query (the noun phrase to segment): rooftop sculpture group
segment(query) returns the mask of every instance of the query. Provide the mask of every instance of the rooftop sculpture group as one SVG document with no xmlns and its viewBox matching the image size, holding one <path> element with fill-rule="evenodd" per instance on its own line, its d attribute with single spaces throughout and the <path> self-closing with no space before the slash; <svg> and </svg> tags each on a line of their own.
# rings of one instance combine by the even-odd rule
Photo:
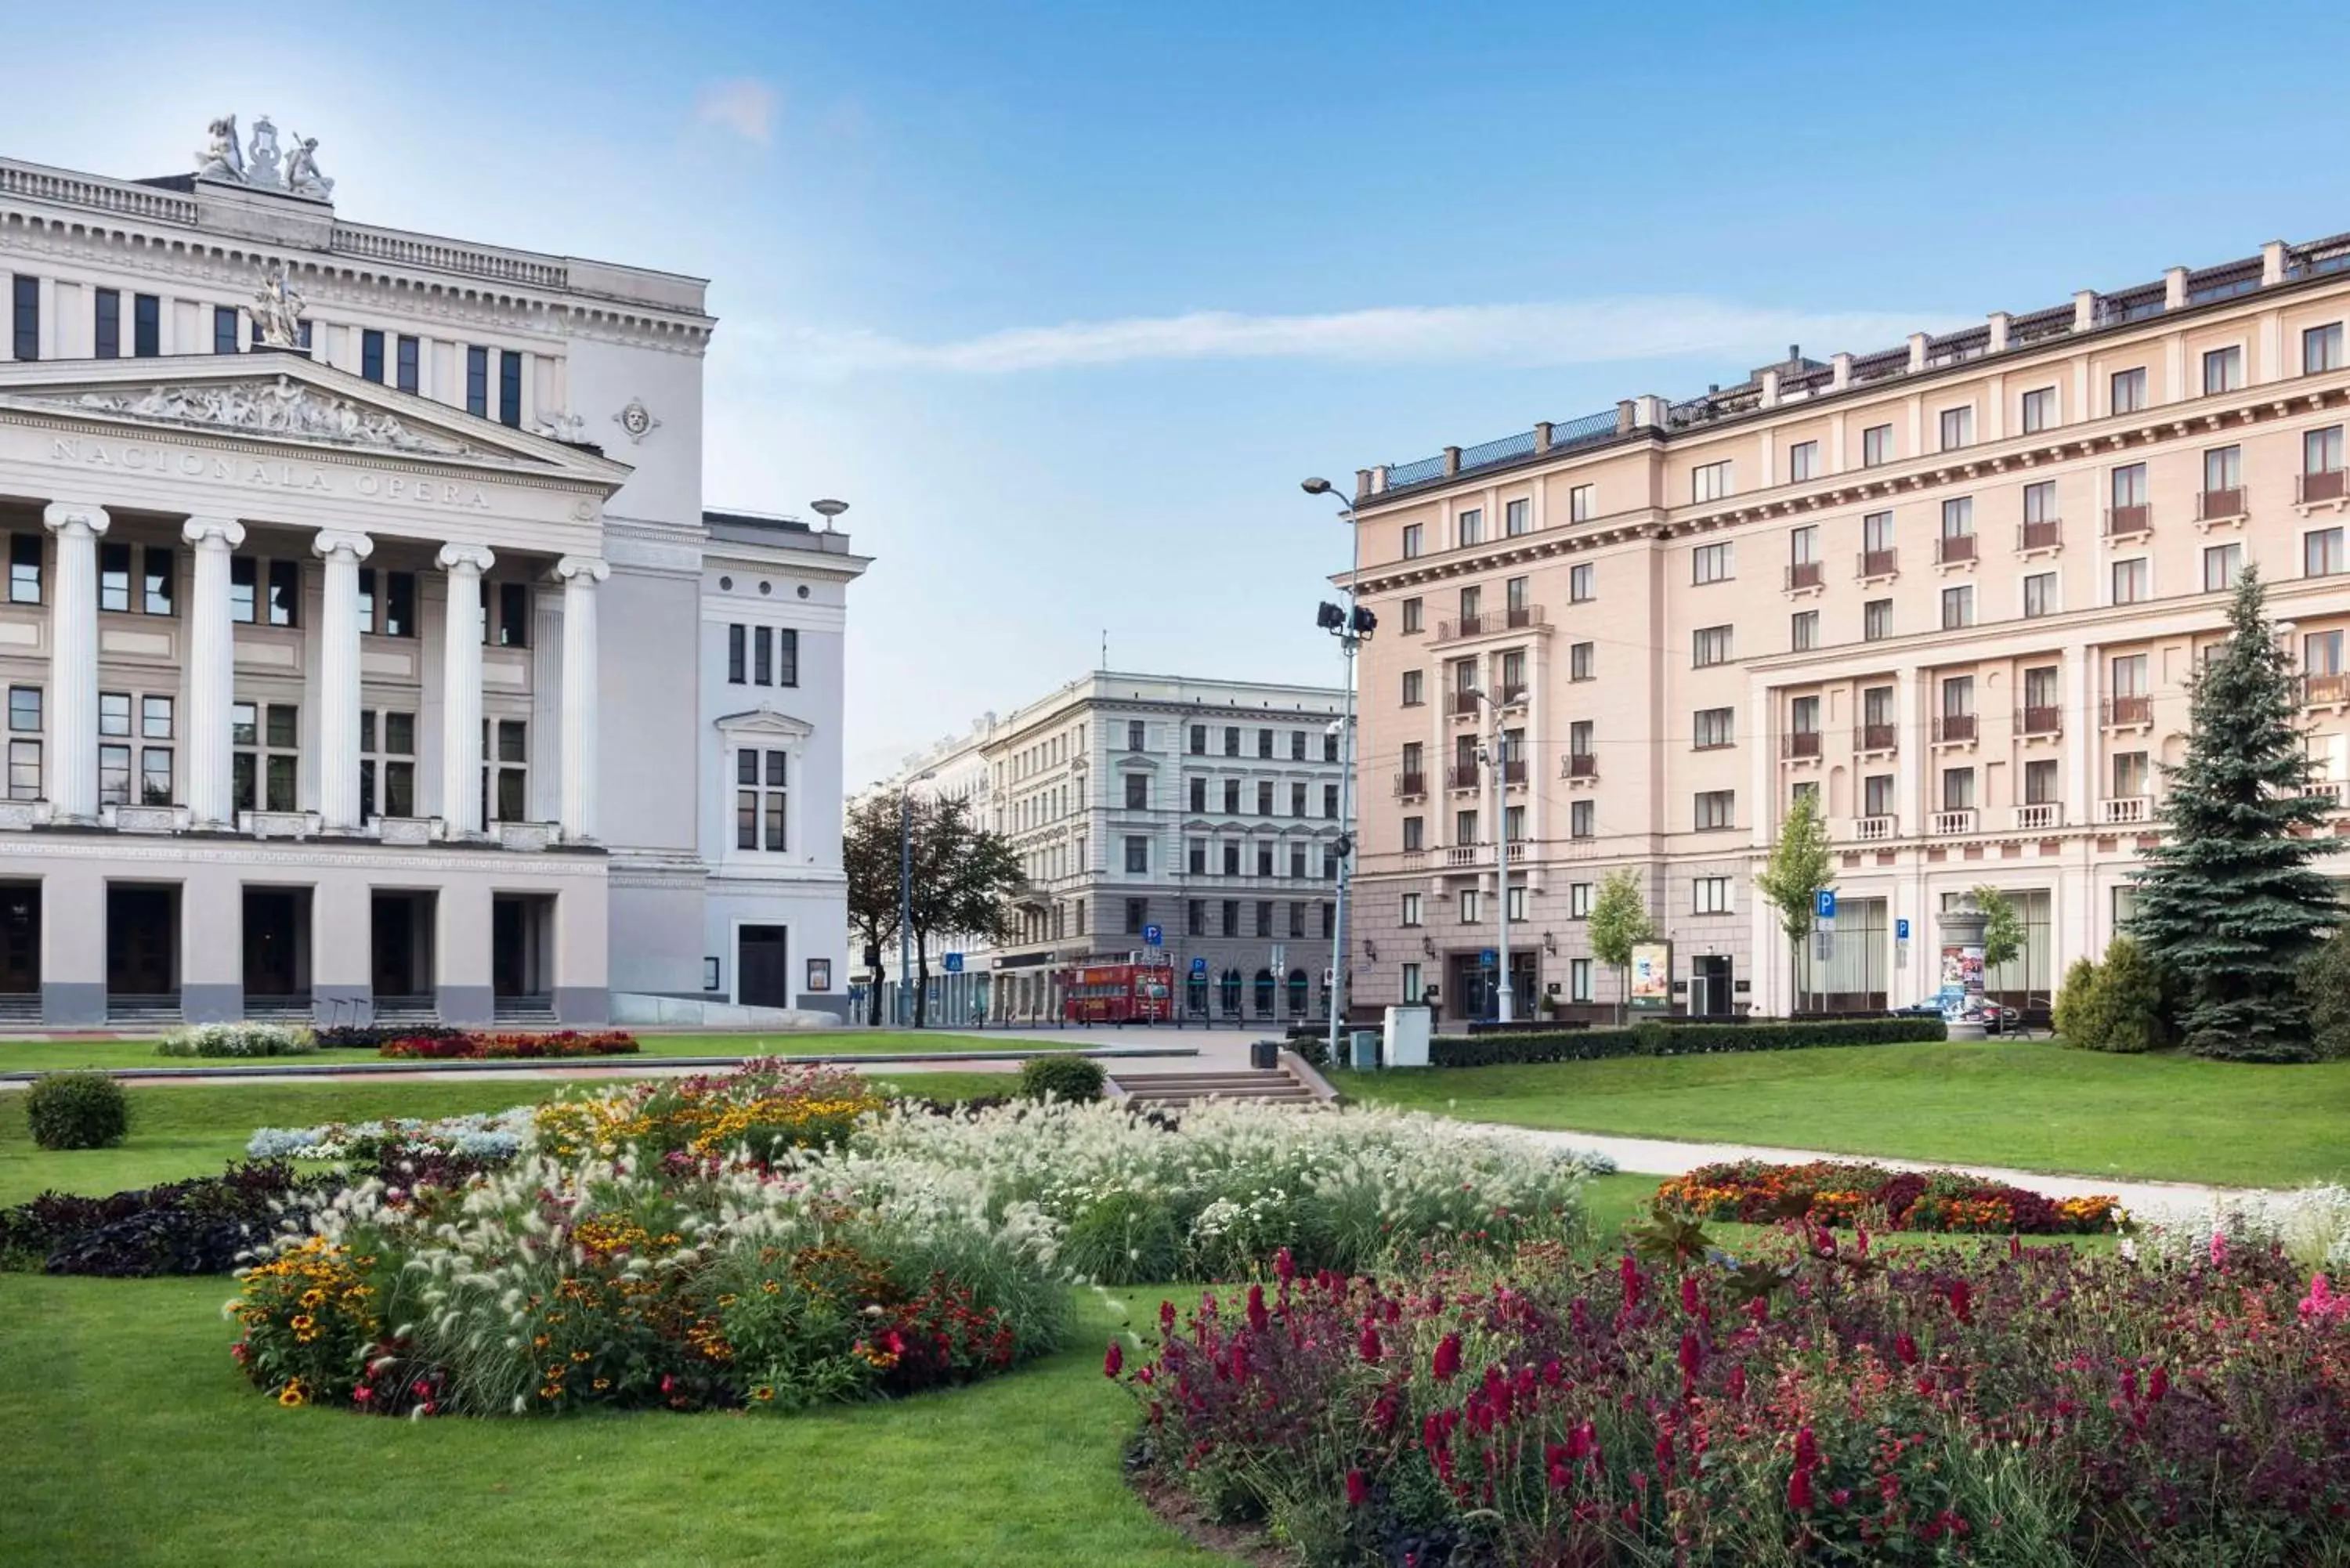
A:
<svg viewBox="0 0 2350 1568">
<path fill-rule="evenodd" d="M 320 172 L 316 161 L 317 140 L 291 135 L 292 151 L 281 153 L 276 128 L 265 114 L 255 121 L 249 147 L 241 146 L 235 115 L 214 119 L 210 125 L 207 149 L 196 155 L 197 177 L 279 192 L 310 200 L 331 202 L 334 182 Z"/>
</svg>

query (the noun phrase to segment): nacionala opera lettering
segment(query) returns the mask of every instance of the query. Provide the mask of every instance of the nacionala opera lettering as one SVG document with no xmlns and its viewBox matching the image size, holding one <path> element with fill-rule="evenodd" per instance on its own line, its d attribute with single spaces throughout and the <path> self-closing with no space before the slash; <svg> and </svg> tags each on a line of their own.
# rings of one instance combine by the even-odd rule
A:
<svg viewBox="0 0 2350 1568">
<path fill-rule="evenodd" d="M 226 483 L 254 488 L 325 495 L 352 494 L 361 498 L 402 502 L 428 509 L 490 510 L 484 487 L 474 483 L 362 471 L 355 473 L 307 463 L 264 461 L 147 444 L 60 437 L 51 439 L 50 460 L 96 469 Z"/>
</svg>

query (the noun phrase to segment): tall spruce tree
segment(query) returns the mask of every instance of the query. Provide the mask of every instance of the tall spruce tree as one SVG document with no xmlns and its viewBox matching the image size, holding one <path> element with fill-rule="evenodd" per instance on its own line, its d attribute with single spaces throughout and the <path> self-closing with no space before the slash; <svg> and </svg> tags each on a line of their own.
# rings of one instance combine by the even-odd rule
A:
<svg viewBox="0 0 2350 1568">
<path fill-rule="evenodd" d="M 2230 633 L 2191 683 L 2191 731 L 2183 762 L 2162 769 L 2168 789 L 2160 815 L 2164 835 L 2133 876 L 2138 896 L 2130 929 L 2152 960 L 2170 971 L 2179 988 L 2176 1025 L 2183 1044 L 2197 1055 L 2272 1062 L 2314 1060 L 2306 1002 L 2296 981 L 2300 965 L 2340 917 L 2327 881 L 2309 866 L 2325 844 L 2294 830 L 2317 828 L 2325 819 L 2324 805 L 2313 797 L 2290 655 L 2275 641 L 2257 573 L 2246 567 L 2230 609 Z"/>
</svg>

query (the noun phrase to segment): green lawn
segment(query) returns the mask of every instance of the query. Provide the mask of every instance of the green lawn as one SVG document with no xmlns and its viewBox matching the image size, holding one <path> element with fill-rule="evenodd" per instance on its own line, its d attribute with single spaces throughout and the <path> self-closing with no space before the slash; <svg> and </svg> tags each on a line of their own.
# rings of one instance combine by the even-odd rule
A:
<svg viewBox="0 0 2350 1568">
<path fill-rule="evenodd" d="M 241 1155 L 252 1130 L 262 1126 L 307 1127 L 329 1120 L 355 1121 L 400 1116 L 427 1118 L 479 1111 L 494 1111 L 546 1099 L 569 1085 L 560 1081 L 458 1080 L 382 1084 L 347 1082 L 245 1085 L 208 1083 L 138 1087 L 129 1090 L 132 1118 L 130 1136 L 122 1146 L 105 1149 L 45 1152 L 32 1147 L 18 1095 L 0 1095 L 0 1205 L 18 1203 L 45 1189 L 100 1195 L 196 1175 L 213 1174 Z M 1014 1080 L 1007 1074 L 909 1073 L 880 1080 L 900 1091 L 945 1100 L 1006 1093 Z"/>
<path fill-rule="evenodd" d="M 599 1059 L 624 1062 L 650 1057 L 775 1055 L 788 1056 L 941 1053 L 967 1053 L 1052 1048 L 1053 1042 L 943 1032 L 877 1032 L 857 1031 L 772 1034 L 639 1034 L 640 1052 L 626 1057 Z M 68 1040 L 0 1042 L 0 1073 L 61 1070 L 88 1066 L 117 1068 L 245 1064 L 159 1056 L 153 1040 L 72 1039 Z M 371 1052 L 335 1050 L 281 1060 L 291 1065 L 329 1065 L 367 1064 L 380 1060 Z M 1135 1044 L 1154 1043 L 1139 1033 Z"/>
<path fill-rule="evenodd" d="M 234 1336 L 217 1311 L 231 1291 L 227 1280 L 111 1281 L 0 1274 L 0 1563 L 206 1565 L 365 1562 L 381 1568 L 446 1563 L 863 1565 L 1103 1563 L 1145 1565 L 1216 1563 L 1158 1523 L 1123 1486 L 1119 1457 L 1133 1406 L 1101 1376 L 1101 1349 L 1113 1320 L 1088 1292 L 1070 1350 L 977 1386 L 904 1401 L 775 1418 L 660 1413 L 567 1419 L 395 1421 L 318 1409 L 283 1410 L 241 1380 L 225 1352 Z M 1155 1311 L 1159 1292 L 1141 1292 L 1138 1316 Z"/>
<path fill-rule="evenodd" d="M 2173 1056 L 2109 1056 L 2041 1043 L 1885 1045 L 1383 1074 L 1331 1073 L 1332 1081 L 1347 1096 L 1482 1121 L 1638 1137 L 1752 1144 L 2136 1179 L 2276 1187 L 2350 1177 L 2350 1062 L 2293 1067 L 2229 1064 Z"/>
</svg>

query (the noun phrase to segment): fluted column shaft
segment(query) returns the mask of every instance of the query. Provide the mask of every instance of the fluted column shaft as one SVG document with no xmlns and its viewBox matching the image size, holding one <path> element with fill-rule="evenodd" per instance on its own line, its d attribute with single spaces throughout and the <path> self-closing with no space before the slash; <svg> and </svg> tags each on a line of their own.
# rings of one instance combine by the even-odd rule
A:
<svg viewBox="0 0 2350 1568">
<path fill-rule="evenodd" d="M 451 836 L 477 836 L 483 831 L 482 642 L 481 581 L 495 559 L 486 546 L 452 545 L 443 545 L 436 559 L 446 574 L 448 594 L 442 651 L 442 817 Z"/>
<path fill-rule="evenodd" d="M 46 726 L 49 745 L 47 793 L 56 819 L 93 821 L 99 814 L 98 740 L 98 595 L 96 545 L 111 523 L 107 511 L 90 504 L 58 502 L 46 507 L 43 522 L 57 539 L 57 562 L 50 613 L 51 663 Z"/>
<path fill-rule="evenodd" d="M 556 566 L 556 576 L 565 583 L 561 675 L 561 767 L 560 823 L 566 840 L 591 840 L 597 836 L 597 772 L 598 764 L 598 586 L 609 576 L 608 564 L 598 557 L 566 556 Z"/>
<path fill-rule="evenodd" d="M 200 828 L 233 826 L 234 815 L 232 731 L 234 695 L 234 634 L 231 601 L 231 554 L 244 539 L 244 529 L 232 518 L 195 516 L 182 524 L 182 536 L 192 548 L 192 581 L 189 617 L 190 637 L 188 707 L 183 732 L 186 800 L 192 826 Z"/>
<path fill-rule="evenodd" d="M 319 665 L 319 769 L 321 825 L 330 830 L 356 830 L 361 822 L 360 738 L 361 683 L 358 575 L 360 563 L 371 554 L 372 541 L 363 534 L 326 529 L 314 537 L 312 548 L 324 563 L 323 607 Z"/>
</svg>

